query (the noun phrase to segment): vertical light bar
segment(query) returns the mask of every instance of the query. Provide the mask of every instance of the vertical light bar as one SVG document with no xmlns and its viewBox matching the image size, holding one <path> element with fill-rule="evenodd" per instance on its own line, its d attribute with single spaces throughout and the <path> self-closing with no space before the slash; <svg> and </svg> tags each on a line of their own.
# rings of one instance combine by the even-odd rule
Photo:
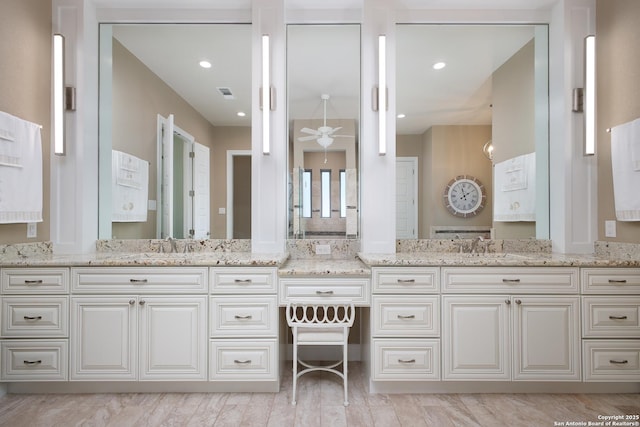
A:
<svg viewBox="0 0 640 427">
<path fill-rule="evenodd" d="M 386 88 L 386 35 L 380 35 L 378 39 L 378 102 L 379 124 L 379 155 L 386 155 L 386 113 L 387 109 Z"/>
<path fill-rule="evenodd" d="M 271 104 L 270 93 L 270 50 L 269 35 L 263 35 L 262 38 L 262 130 L 263 150 L 263 154 L 270 154 L 270 108 Z"/>
<path fill-rule="evenodd" d="M 65 110 L 65 102 L 64 95 L 65 91 L 64 72 L 64 53 L 65 43 L 64 36 L 60 34 L 53 34 L 53 90 L 54 104 L 53 108 L 54 146 L 54 154 L 59 155 L 65 155 L 65 122 L 64 118 Z"/>
<path fill-rule="evenodd" d="M 596 140 L 595 129 L 596 129 L 595 104 L 595 89 L 596 85 L 595 78 L 595 36 L 590 35 L 585 38 L 585 83 L 583 104 L 584 110 L 584 133 L 585 137 L 584 146 L 584 155 L 595 155 Z"/>
</svg>

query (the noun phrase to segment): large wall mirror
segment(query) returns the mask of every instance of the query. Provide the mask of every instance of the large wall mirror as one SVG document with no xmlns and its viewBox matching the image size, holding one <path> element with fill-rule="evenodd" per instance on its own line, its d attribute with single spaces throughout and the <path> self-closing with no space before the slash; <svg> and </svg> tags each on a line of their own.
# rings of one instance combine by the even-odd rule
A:
<svg viewBox="0 0 640 427">
<path fill-rule="evenodd" d="M 482 236 L 500 238 L 549 238 L 548 133 L 548 30 L 546 25 L 411 25 L 397 25 L 396 85 L 397 89 L 397 232 L 397 238 L 446 238 Z"/>
<path fill-rule="evenodd" d="M 359 234 L 359 167 L 360 67 L 360 26 L 355 24 L 335 25 L 287 25 L 287 69 L 289 157 L 289 205 L 288 232 L 289 238 L 357 238 Z"/>
<path fill-rule="evenodd" d="M 250 24 L 100 24 L 100 159 L 99 238 L 180 238 L 251 238 L 251 28 Z"/>
</svg>

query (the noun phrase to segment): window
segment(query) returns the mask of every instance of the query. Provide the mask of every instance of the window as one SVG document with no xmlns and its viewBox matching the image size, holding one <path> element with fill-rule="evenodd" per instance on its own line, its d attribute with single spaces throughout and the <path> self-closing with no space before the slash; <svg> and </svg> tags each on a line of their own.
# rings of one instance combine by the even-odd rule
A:
<svg viewBox="0 0 640 427">
<path fill-rule="evenodd" d="M 345 216 L 346 218 L 346 174 L 345 170 L 340 170 L 339 174 L 340 180 L 340 217 L 344 218 Z"/>
<path fill-rule="evenodd" d="M 302 206 L 302 217 L 307 218 L 311 218 L 312 214 L 312 199 L 311 195 L 312 181 L 312 174 L 311 170 L 307 169 L 302 172 L 301 186 L 302 198 L 301 196 Z"/>
<path fill-rule="evenodd" d="M 321 217 L 326 218 L 331 217 L 331 170 L 320 170 L 321 178 Z"/>
</svg>

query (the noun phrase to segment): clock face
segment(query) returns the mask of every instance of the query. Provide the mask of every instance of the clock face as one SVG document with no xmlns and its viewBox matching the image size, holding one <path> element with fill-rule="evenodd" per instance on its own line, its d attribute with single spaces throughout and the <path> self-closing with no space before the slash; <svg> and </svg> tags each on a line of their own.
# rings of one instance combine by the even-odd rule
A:
<svg viewBox="0 0 640 427">
<path fill-rule="evenodd" d="M 483 185 L 474 177 L 467 175 L 461 175 L 450 181 L 444 191 L 444 201 L 447 208 L 453 215 L 464 217 L 475 216 L 482 210 L 486 201 L 486 194 Z"/>
</svg>

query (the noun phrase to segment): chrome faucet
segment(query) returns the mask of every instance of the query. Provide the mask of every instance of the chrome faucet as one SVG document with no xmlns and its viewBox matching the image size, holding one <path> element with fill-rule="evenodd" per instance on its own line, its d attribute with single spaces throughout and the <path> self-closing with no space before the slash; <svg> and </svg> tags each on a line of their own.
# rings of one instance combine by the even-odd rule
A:
<svg viewBox="0 0 640 427">
<path fill-rule="evenodd" d="M 476 250 L 479 243 L 480 242 L 484 242 L 484 238 L 481 236 L 477 236 L 477 238 L 473 239 L 471 246 L 471 250 L 470 253 L 477 253 Z M 486 247 L 485 248 L 486 250 Z"/>
<path fill-rule="evenodd" d="M 177 247 L 177 243 L 176 239 L 175 239 L 170 236 L 168 236 L 165 240 L 169 242 L 171 250 L 169 251 L 172 253 L 176 253 L 178 252 Z"/>
</svg>

